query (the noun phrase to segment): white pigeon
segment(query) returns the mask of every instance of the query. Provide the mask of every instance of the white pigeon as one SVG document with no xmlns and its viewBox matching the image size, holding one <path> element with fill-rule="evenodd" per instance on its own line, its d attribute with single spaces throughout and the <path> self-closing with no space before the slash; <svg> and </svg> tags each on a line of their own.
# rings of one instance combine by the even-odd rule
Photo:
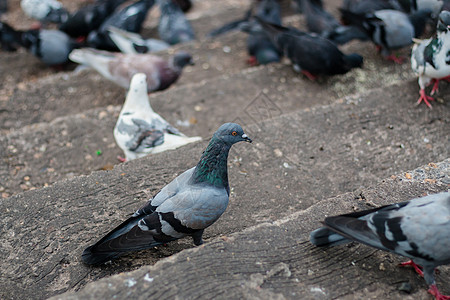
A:
<svg viewBox="0 0 450 300">
<path fill-rule="evenodd" d="M 151 154 L 162 152 L 168 150 L 175 149 L 184 145 L 201 140 L 201 137 L 187 137 L 171 125 L 159 115 L 152 110 L 147 92 L 146 74 L 138 73 L 133 76 L 127 96 L 114 130 L 114 136 L 117 144 L 125 152 L 125 159 L 119 157 L 120 161 L 131 160 Z"/>
<path fill-rule="evenodd" d="M 442 11 L 439 16 L 437 27 L 437 33 L 436 37 L 424 40 L 413 46 L 411 58 L 411 65 L 412 69 L 418 77 L 418 81 L 420 88 L 420 97 L 417 103 L 419 104 L 423 101 L 427 106 L 431 108 L 429 101 L 435 100 L 430 96 L 426 95 L 425 90 L 426 86 L 434 82 L 434 85 L 431 92 L 432 96 L 438 89 L 438 84 L 440 80 L 445 80 L 450 81 L 450 11 Z"/>
<path fill-rule="evenodd" d="M 69 15 L 66 9 L 62 5 L 59 1 L 55 0 L 21 0 L 20 4 L 22 9 L 26 15 L 30 17 L 39 21 L 59 23 L 63 23 L 68 19 Z"/>
<path fill-rule="evenodd" d="M 164 50 L 170 47 L 170 45 L 162 40 L 154 39 L 145 39 L 137 33 L 130 32 L 114 27 L 108 27 L 109 36 L 122 53 L 129 54 L 156 52 Z"/>
</svg>

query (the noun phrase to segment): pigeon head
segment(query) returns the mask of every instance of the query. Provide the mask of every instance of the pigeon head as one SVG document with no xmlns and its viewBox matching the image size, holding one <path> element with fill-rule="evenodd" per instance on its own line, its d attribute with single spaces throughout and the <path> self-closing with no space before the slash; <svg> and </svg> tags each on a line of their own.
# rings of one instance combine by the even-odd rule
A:
<svg viewBox="0 0 450 300">
<path fill-rule="evenodd" d="M 443 11 L 439 14 L 439 18 L 437 28 L 438 31 L 443 32 L 450 31 L 450 11 Z"/>
<path fill-rule="evenodd" d="M 252 141 L 244 132 L 241 126 L 235 123 L 225 123 L 216 131 L 213 137 L 213 139 L 218 140 L 220 140 L 227 144 L 231 145 L 241 141 L 252 142 Z"/>
<path fill-rule="evenodd" d="M 363 58 L 361 55 L 354 53 L 347 55 L 344 58 L 349 69 L 356 68 L 361 68 L 363 64 Z"/>
<path fill-rule="evenodd" d="M 173 65 L 181 69 L 185 67 L 187 65 L 194 65 L 194 63 L 191 54 L 188 53 L 183 51 L 179 51 L 181 52 L 177 52 L 173 57 Z"/>
</svg>

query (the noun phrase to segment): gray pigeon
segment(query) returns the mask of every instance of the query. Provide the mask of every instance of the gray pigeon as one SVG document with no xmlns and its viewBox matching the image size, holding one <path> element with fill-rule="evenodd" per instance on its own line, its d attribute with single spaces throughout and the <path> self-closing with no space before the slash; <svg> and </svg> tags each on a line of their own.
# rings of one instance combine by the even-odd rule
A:
<svg viewBox="0 0 450 300">
<path fill-rule="evenodd" d="M 431 93 L 432 96 L 438 89 L 438 84 L 440 80 L 445 80 L 450 81 L 450 11 L 442 11 L 439 15 L 437 27 L 437 35 L 436 37 L 424 40 L 419 43 L 414 45 L 411 56 L 411 65 L 412 69 L 419 79 L 418 80 L 420 88 L 420 97 L 417 103 L 419 104 L 423 101 L 427 106 L 431 108 L 429 101 L 435 100 L 430 96 L 426 95 L 425 90 L 426 86 L 434 82 L 434 83 Z"/>
<path fill-rule="evenodd" d="M 25 14 L 34 19 L 44 22 L 63 23 L 69 18 L 69 14 L 59 1 L 55 0 L 21 0 L 20 5 Z"/>
<path fill-rule="evenodd" d="M 450 192 L 435 194 L 405 202 L 385 206 L 369 210 L 325 218 L 324 227 L 317 229 L 310 234 L 310 241 L 317 246 L 333 246 L 355 241 L 383 250 L 392 252 L 412 259 L 402 265 L 413 265 L 418 273 L 422 272 L 420 268 L 416 263 L 422 267 L 425 280 L 429 287 L 429 292 L 439 300 L 450 299 L 440 294 L 436 286 L 434 275 L 435 268 L 441 265 L 450 264 Z"/>
<path fill-rule="evenodd" d="M 22 33 L 22 37 L 21 44 L 44 63 L 50 66 L 62 65 L 69 61 L 69 53 L 80 45 L 63 32 L 58 30 L 36 29 L 32 30 L 29 30 Z"/>
<path fill-rule="evenodd" d="M 409 15 L 397 10 L 387 9 L 376 11 L 372 13 L 362 14 L 357 14 L 341 8 L 342 15 L 352 24 L 361 28 L 372 39 L 373 43 L 379 47 L 382 56 L 386 59 L 392 60 L 398 63 L 402 63 L 404 59 L 391 55 L 391 51 L 411 45 L 414 38 L 420 36 L 425 28 L 426 22 L 431 16 L 431 11 L 427 10 L 421 10 Z"/>
<path fill-rule="evenodd" d="M 171 85 L 176 82 L 181 74 L 184 67 L 189 64 L 193 64 L 192 58 L 189 53 L 181 51 L 170 57 L 168 61 L 158 56 L 151 54 L 129 54 L 115 53 L 87 48 L 73 50 L 69 56 L 71 60 L 80 64 L 90 67 L 94 69 L 107 79 L 112 81 L 121 86 L 128 89 L 133 75 L 137 73 L 143 73 L 147 75 L 148 92 L 150 92 L 167 89 Z"/>
<path fill-rule="evenodd" d="M 156 52 L 164 50 L 170 47 L 170 45 L 162 40 L 152 39 L 145 39 L 141 36 L 139 34 L 122 30 L 114 27 L 108 28 L 109 32 L 109 36 L 119 49 L 122 53 L 129 54 Z"/>
<path fill-rule="evenodd" d="M 122 161 L 127 161 L 148 155 L 178 148 L 184 145 L 201 140 L 201 137 L 187 137 L 171 125 L 159 115 L 154 112 L 150 104 L 147 92 L 147 86 L 146 75 L 142 73 L 138 73 L 133 76 L 127 96 L 114 129 L 114 137 L 118 145 L 125 153 L 126 159 L 118 158 Z"/>
<path fill-rule="evenodd" d="M 234 123 L 225 123 L 215 133 L 197 165 L 181 174 L 166 186 L 144 206 L 136 211 L 130 218 L 114 229 L 96 243 L 83 251 L 82 258 L 83 262 L 90 265 L 98 265 L 120 256 L 127 252 L 151 248 L 187 236 L 192 236 L 195 246 L 203 243 L 202 237 L 204 229 L 210 226 L 223 214 L 227 207 L 230 192 L 227 169 L 227 159 L 229 151 L 232 145 L 241 141 L 252 142 L 240 126 Z"/>
<path fill-rule="evenodd" d="M 163 40 L 171 45 L 187 42 L 195 39 L 194 32 L 190 23 L 186 18 L 183 12 L 179 6 L 174 1 L 170 0 L 158 0 L 158 5 L 159 3 L 161 13 L 158 25 L 158 29 L 159 37 Z"/>
</svg>

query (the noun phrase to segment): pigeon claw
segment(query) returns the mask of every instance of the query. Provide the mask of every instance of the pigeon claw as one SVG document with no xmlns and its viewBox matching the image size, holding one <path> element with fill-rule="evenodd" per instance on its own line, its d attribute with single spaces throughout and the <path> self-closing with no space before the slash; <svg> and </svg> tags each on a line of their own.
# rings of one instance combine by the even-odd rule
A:
<svg viewBox="0 0 450 300">
<path fill-rule="evenodd" d="M 312 81 L 316 81 L 317 77 L 318 76 L 314 75 L 307 71 L 303 70 L 300 72 L 306 76 L 306 77 Z"/>
<path fill-rule="evenodd" d="M 437 91 L 438 93 L 439 85 L 439 81 L 441 80 L 437 79 L 433 79 L 433 87 L 431 91 L 430 95 L 434 95 Z"/>
<path fill-rule="evenodd" d="M 258 62 L 255 56 L 250 56 L 247 60 L 247 64 L 250 66 L 257 66 L 258 64 Z"/>
<path fill-rule="evenodd" d="M 385 57 L 385 59 L 390 60 L 398 64 L 403 64 L 405 60 L 405 58 L 404 57 L 400 57 L 392 54 L 390 55 Z"/>
<path fill-rule="evenodd" d="M 418 105 L 423 101 L 431 110 L 432 107 L 429 101 L 433 101 L 434 99 L 433 97 L 426 95 L 425 90 L 426 89 L 421 89 L 419 93 L 420 93 L 420 97 L 417 102 L 417 106 Z"/>
<path fill-rule="evenodd" d="M 434 284 L 432 284 L 428 290 L 428 294 L 429 293 L 434 296 L 436 300 L 450 300 L 450 296 L 444 295 L 441 294 L 438 289 L 436 285 Z"/>
<path fill-rule="evenodd" d="M 422 270 L 422 267 L 416 264 L 411 260 L 408 260 L 410 261 L 404 262 L 399 264 L 399 266 L 403 267 L 407 266 L 411 266 L 415 269 L 416 273 L 418 273 L 422 278 L 424 275 L 424 274 Z"/>
<path fill-rule="evenodd" d="M 126 158 L 124 158 L 119 155 L 118 157 L 117 155 L 117 159 L 121 162 L 122 162 L 122 163 L 127 161 Z"/>
</svg>

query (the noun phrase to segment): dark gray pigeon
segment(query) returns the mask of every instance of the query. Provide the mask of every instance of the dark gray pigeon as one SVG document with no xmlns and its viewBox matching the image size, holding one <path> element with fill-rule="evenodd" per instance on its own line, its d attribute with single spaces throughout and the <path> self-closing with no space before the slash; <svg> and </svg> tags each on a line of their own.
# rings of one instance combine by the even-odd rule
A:
<svg viewBox="0 0 450 300">
<path fill-rule="evenodd" d="M 354 39 L 365 40 L 370 39 L 362 30 L 355 26 L 347 26 L 341 25 L 336 18 L 324 9 L 321 1 L 315 0 L 297 0 L 306 19 L 308 31 L 316 33 L 330 40 L 339 45 L 344 44 Z"/>
<path fill-rule="evenodd" d="M 16 51 L 19 46 L 21 46 L 22 41 L 22 37 L 23 31 L 19 30 L 16 30 L 8 24 L 0 21 L 0 43 L 1 47 L 3 50 L 11 52 Z"/>
<path fill-rule="evenodd" d="M 291 60 L 295 71 L 303 73 L 313 81 L 317 75 L 329 75 L 344 74 L 354 68 L 362 66 L 363 58 L 357 54 L 351 54 L 347 55 L 341 52 L 334 43 L 320 36 L 303 32 L 293 28 L 289 28 L 265 22 L 259 18 L 255 17 L 264 29 L 274 43 L 283 54 Z"/>
<path fill-rule="evenodd" d="M 450 81 L 450 11 L 442 11 L 439 15 L 437 27 L 437 33 L 436 37 L 424 40 L 414 45 L 411 56 L 411 68 L 418 77 L 418 81 L 420 88 L 420 97 L 417 102 L 419 104 L 423 101 L 430 109 L 431 107 L 430 101 L 435 100 L 430 96 L 426 95 L 425 88 L 433 82 L 434 84 L 431 93 L 431 95 L 438 91 L 438 87 L 439 81 L 444 80 Z"/>
<path fill-rule="evenodd" d="M 347 10 L 341 9 L 342 14 L 354 25 L 360 27 L 370 37 L 374 44 L 380 47 L 381 55 L 385 58 L 402 64 L 403 59 L 391 54 L 391 51 L 411 45 L 413 38 L 418 37 L 422 34 L 427 21 L 431 15 L 431 11 L 427 10 L 422 10 L 409 15 L 400 11 L 388 9 L 376 11 L 372 13 L 362 14 L 356 14 Z"/>
<path fill-rule="evenodd" d="M 419 266 L 423 267 L 423 273 L 426 282 L 430 287 L 428 291 L 439 300 L 450 299 L 440 294 L 436 286 L 434 275 L 435 268 L 440 265 L 450 264 L 450 192 L 447 192 L 414 199 L 410 201 L 385 206 L 369 210 L 331 217 L 326 217 L 324 223 L 325 227 L 319 228 L 311 233 L 310 240 L 314 245 L 322 247 L 339 245 L 352 241 L 356 241 L 378 249 L 391 252 L 410 258 L 411 262 L 404 263 L 403 265 L 413 265 L 418 272 L 422 272 Z"/>
<path fill-rule="evenodd" d="M 71 51 L 79 46 L 79 44 L 62 31 L 56 30 L 38 29 L 34 30 L 23 31 L 21 44 L 44 63 L 50 66 L 55 66 L 64 64 L 69 61 L 69 55 Z"/>
<path fill-rule="evenodd" d="M 87 42 L 89 46 L 98 49 L 113 51 L 117 51 L 119 50 L 109 36 L 108 29 L 111 27 L 115 27 L 130 32 L 138 33 L 142 30 L 142 25 L 145 20 L 149 10 L 154 4 L 156 0 L 140 0 L 114 13 L 106 19 L 98 29 L 90 32 L 87 38 Z"/>
<path fill-rule="evenodd" d="M 98 265 L 120 256 L 127 252 L 151 248 L 187 236 L 192 236 L 195 245 L 203 244 L 202 235 L 204 230 L 215 222 L 223 214 L 227 207 L 230 192 L 227 169 L 227 159 L 229 151 L 232 145 L 241 141 L 251 142 L 240 125 L 232 123 L 226 123 L 216 131 L 197 165 L 181 174 L 166 186 L 144 206 L 136 211 L 130 218 L 114 229 L 96 243 L 83 251 L 82 259 L 85 264 Z"/>
<path fill-rule="evenodd" d="M 114 11 L 117 7 L 127 0 L 97 0 L 96 2 L 82 7 L 68 18 L 68 20 L 60 25 L 59 29 L 74 38 L 85 38 L 92 31 L 98 29 L 101 25 Z"/>
<path fill-rule="evenodd" d="M 172 45 L 187 42 L 195 39 L 194 32 L 190 23 L 186 18 L 183 12 L 180 7 L 176 3 L 171 0 L 158 0 L 158 5 L 159 3 L 161 13 L 158 25 L 158 29 L 159 37 L 164 41 Z"/>
<path fill-rule="evenodd" d="M 128 89 L 133 75 L 137 73 L 144 73 L 147 77 L 148 92 L 158 91 L 166 89 L 178 80 L 185 66 L 194 64 L 190 54 L 183 51 L 178 52 L 167 60 L 155 55 L 149 53 L 143 54 L 128 54 L 116 53 L 87 48 L 76 49 L 70 53 L 69 58 L 75 62 L 90 67 L 94 69 L 107 79 L 112 81 L 120 86 Z"/>
</svg>

